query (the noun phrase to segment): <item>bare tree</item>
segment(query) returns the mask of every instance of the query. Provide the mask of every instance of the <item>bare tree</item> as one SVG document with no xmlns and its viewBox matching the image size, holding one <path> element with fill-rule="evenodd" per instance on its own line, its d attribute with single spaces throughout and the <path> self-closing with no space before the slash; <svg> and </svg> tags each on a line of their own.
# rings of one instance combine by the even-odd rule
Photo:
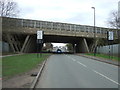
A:
<svg viewBox="0 0 120 90">
<path fill-rule="evenodd" d="M 111 15 L 109 19 L 108 18 L 108 23 L 110 27 L 118 29 L 120 28 L 120 20 L 118 18 L 118 12 L 116 11 L 115 11 L 111 12 L 110 16 Z"/>
<path fill-rule="evenodd" d="M 17 3 L 11 0 L 0 0 L 0 16 L 9 17 L 14 17 L 18 16 L 18 14 L 19 12 Z"/>
</svg>

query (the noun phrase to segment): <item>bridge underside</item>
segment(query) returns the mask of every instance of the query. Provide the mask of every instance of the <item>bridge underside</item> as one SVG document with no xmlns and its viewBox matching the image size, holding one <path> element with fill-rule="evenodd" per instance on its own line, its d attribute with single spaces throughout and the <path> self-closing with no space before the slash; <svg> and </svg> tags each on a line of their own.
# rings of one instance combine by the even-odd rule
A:
<svg viewBox="0 0 120 90">
<path fill-rule="evenodd" d="M 24 53 L 33 53 L 37 52 L 36 36 L 35 34 L 30 35 L 24 34 L 13 34 L 3 33 L 2 37 L 3 41 L 4 41 L 8 43 L 11 50 L 11 52 Z M 67 36 L 51 35 L 44 35 L 44 43 L 49 43 L 47 42 L 54 43 L 70 43 L 72 44 L 75 51 L 75 52 L 80 53 L 82 53 L 89 52 L 92 45 L 92 39 L 88 38 L 78 37 Z"/>
</svg>

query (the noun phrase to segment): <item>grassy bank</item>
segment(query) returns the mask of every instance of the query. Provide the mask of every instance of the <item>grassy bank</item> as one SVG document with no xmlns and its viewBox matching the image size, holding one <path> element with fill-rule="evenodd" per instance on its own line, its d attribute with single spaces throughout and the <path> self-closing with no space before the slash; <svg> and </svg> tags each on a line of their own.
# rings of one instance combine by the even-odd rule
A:
<svg viewBox="0 0 120 90">
<path fill-rule="evenodd" d="M 0 58 L 0 79 L 2 76 L 2 58 Z"/>
<path fill-rule="evenodd" d="M 97 57 L 108 59 L 117 60 L 118 61 L 119 60 L 120 62 L 120 57 L 112 56 L 109 57 L 109 55 L 101 54 L 96 54 L 96 58 Z M 87 53 L 86 55 L 94 56 L 94 53 Z"/>
<path fill-rule="evenodd" d="M 3 73 L 2 71 L 3 77 L 8 78 L 12 76 L 26 72 L 32 69 L 42 62 L 43 60 L 47 59 L 47 57 L 51 54 L 43 54 L 42 57 L 37 58 L 37 54 L 22 54 L 24 55 L 12 56 L 8 57 L 4 57 L 2 60 L 2 64 L 3 68 L 2 67 Z"/>
</svg>

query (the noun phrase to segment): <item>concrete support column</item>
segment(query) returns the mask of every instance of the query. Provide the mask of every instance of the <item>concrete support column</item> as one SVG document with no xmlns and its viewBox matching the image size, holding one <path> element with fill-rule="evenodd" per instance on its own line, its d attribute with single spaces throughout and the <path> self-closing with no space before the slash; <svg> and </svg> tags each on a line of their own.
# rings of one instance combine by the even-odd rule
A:
<svg viewBox="0 0 120 90">
<path fill-rule="evenodd" d="M 29 51 L 31 40 L 32 37 L 30 36 L 27 41 L 26 45 L 25 45 L 23 53 L 24 52 L 29 52 Z"/>
<path fill-rule="evenodd" d="M 22 52 L 20 53 L 24 52 L 24 50 L 26 46 L 27 42 L 28 44 L 28 40 L 30 36 L 31 35 L 27 35 L 24 42 L 20 52 Z"/>
<path fill-rule="evenodd" d="M 32 35 L 27 35 L 21 49 L 21 53 L 27 53 L 32 52 L 32 53 L 36 52 L 36 46 L 37 48 L 36 43 L 36 36 Z"/>
<path fill-rule="evenodd" d="M 20 46 L 20 41 L 18 39 L 17 35 L 8 34 L 4 34 L 6 35 L 6 39 L 9 44 L 11 49 L 12 49 L 13 52 L 20 52 L 21 47 Z"/>
<path fill-rule="evenodd" d="M 88 54 L 89 53 L 89 49 L 86 39 L 84 37 L 84 40 L 85 50 Z"/>
<path fill-rule="evenodd" d="M 86 39 L 84 38 L 83 37 L 80 41 L 80 42 L 77 43 L 76 48 L 76 52 L 79 53 L 88 53 L 89 51 L 89 50 Z"/>
<path fill-rule="evenodd" d="M 35 46 L 34 45 L 34 37 L 32 36 L 30 36 L 26 49 L 26 52 L 32 52 Z"/>
<path fill-rule="evenodd" d="M 7 41 L 9 44 L 13 52 L 16 52 L 15 47 L 14 47 L 12 39 L 10 34 L 6 34 L 7 40 Z"/>
<path fill-rule="evenodd" d="M 98 44 L 99 40 L 97 39 L 92 45 L 92 50 L 90 51 L 95 52 L 95 50 Z"/>
<path fill-rule="evenodd" d="M 11 38 L 13 42 L 13 44 L 16 50 L 16 52 L 20 52 L 19 51 L 17 44 L 18 43 L 16 39 L 15 38 L 15 34 L 14 36 L 12 35 L 11 34 Z"/>
<path fill-rule="evenodd" d="M 92 52 L 93 50 L 94 45 L 92 44 L 90 44 L 89 47 L 89 52 Z"/>
<path fill-rule="evenodd" d="M 80 53 L 81 51 L 80 46 L 81 48 L 80 43 L 77 43 L 76 46 L 76 53 Z"/>
<path fill-rule="evenodd" d="M 17 46 L 17 47 L 20 53 L 21 48 L 19 39 L 18 35 L 16 35 L 14 36 Z"/>
<path fill-rule="evenodd" d="M 74 43 L 72 43 L 73 53 L 76 53 L 76 44 Z"/>
</svg>

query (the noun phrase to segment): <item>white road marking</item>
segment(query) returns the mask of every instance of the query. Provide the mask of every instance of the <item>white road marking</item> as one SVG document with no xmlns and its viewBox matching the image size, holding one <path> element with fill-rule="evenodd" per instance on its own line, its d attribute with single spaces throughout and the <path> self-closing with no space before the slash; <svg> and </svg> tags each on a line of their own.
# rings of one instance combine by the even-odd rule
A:
<svg viewBox="0 0 120 90">
<path fill-rule="evenodd" d="M 77 62 L 77 63 L 85 67 L 87 67 L 87 66 L 78 61 Z M 67 55 L 66 56 L 74 61 L 77 61 L 75 59 Z"/>
<path fill-rule="evenodd" d="M 75 59 L 71 58 L 73 61 L 77 61 Z"/>
<path fill-rule="evenodd" d="M 77 61 L 73 59 L 71 59 L 74 61 Z"/>
<path fill-rule="evenodd" d="M 93 69 L 94 72 L 107 79 L 111 81 L 116 84 L 120 85 L 119 83 L 113 80 L 102 74 L 94 70 Z"/>
<path fill-rule="evenodd" d="M 71 57 L 67 55 L 66 56 L 71 59 Z"/>
<path fill-rule="evenodd" d="M 69 57 L 71 56 L 66 55 L 67 57 L 73 60 L 73 58 Z"/>
<path fill-rule="evenodd" d="M 77 61 L 75 59 L 67 55 L 66 56 L 74 61 Z"/>
<path fill-rule="evenodd" d="M 87 66 L 78 61 L 76 62 L 85 67 L 87 67 Z"/>
</svg>

